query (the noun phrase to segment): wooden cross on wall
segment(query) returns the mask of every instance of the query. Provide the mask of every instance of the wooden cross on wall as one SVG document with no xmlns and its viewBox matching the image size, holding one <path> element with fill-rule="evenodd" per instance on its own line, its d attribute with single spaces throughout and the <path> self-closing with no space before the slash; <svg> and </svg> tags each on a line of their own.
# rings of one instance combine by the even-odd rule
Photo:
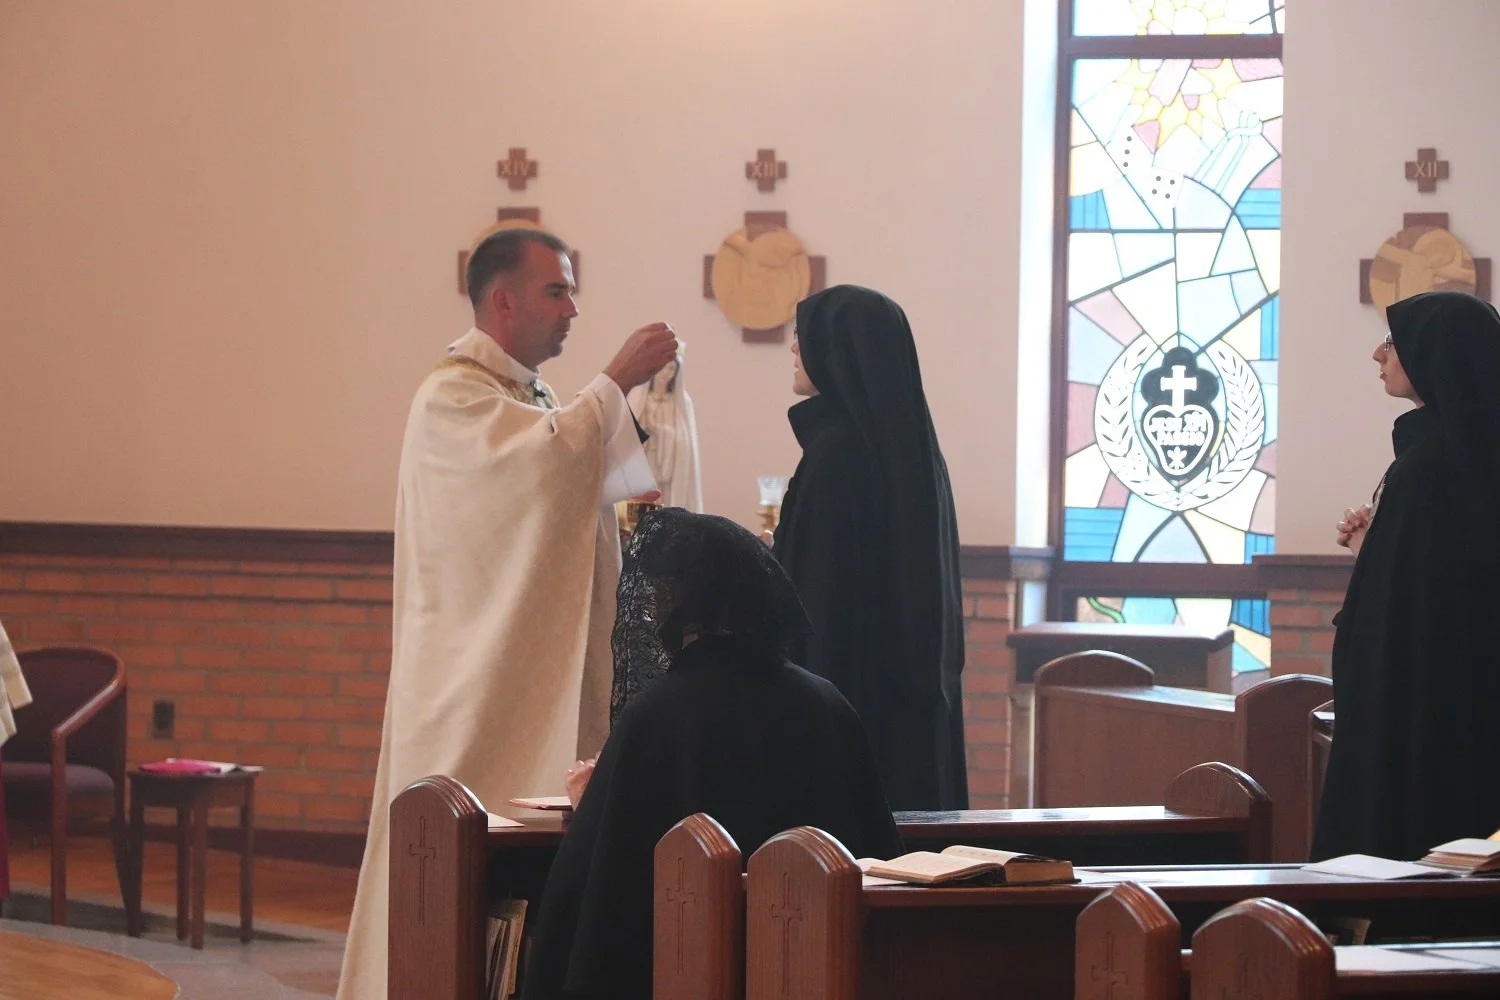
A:
<svg viewBox="0 0 1500 1000">
<path fill-rule="evenodd" d="M 530 207 L 502 208 L 497 209 L 497 223 L 511 222 L 518 224 L 528 223 L 535 227 L 541 227 L 541 214 L 539 208 Z M 470 255 L 470 250 L 463 250 L 458 252 L 457 271 L 458 290 L 461 295 L 468 296 L 467 275 L 467 266 Z M 569 251 L 568 256 L 572 264 L 576 292 L 581 283 L 579 251 L 575 249 Z"/>
<path fill-rule="evenodd" d="M 747 238 L 752 241 L 771 230 L 788 228 L 788 215 L 784 212 L 748 212 L 744 212 L 744 226 Z M 761 329 L 742 328 L 742 341 L 746 343 L 779 343 L 785 341 L 785 324 L 776 327 Z M 809 255 L 809 294 L 823 290 L 826 286 L 826 257 Z M 704 255 L 703 272 L 703 293 L 705 298 L 714 299 L 713 274 L 715 254 Z"/>
<path fill-rule="evenodd" d="M 1405 179 L 1416 182 L 1419 193 L 1431 193 L 1436 190 L 1438 182 L 1449 178 L 1449 161 L 1437 159 L 1437 152 L 1435 148 L 1422 148 L 1418 150 L 1416 161 L 1405 162 Z"/>
<path fill-rule="evenodd" d="M 497 171 L 500 179 L 506 179 L 511 190 L 524 192 L 529 181 L 536 178 L 538 174 L 538 162 L 528 158 L 526 148 L 509 148 L 507 158 L 498 162 Z"/>
<path fill-rule="evenodd" d="M 746 179 L 756 180 L 758 191 L 774 193 L 777 181 L 787 179 L 788 169 L 786 161 L 777 161 L 774 149 L 758 149 L 755 160 L 745 163 Z"/>
</svg>

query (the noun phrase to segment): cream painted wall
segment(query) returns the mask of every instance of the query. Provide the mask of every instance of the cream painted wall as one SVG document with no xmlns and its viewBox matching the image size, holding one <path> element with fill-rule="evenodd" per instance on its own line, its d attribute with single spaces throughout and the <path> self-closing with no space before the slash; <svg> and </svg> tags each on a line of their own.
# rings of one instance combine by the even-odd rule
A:
<svg viewBox="0 0 1500 1000">
<path fill-rule="evenodd" d="M 1389 426 L 1405 405 L 1384 396 L 1370 352 L 1386 333 L 1377 311 L 1357 301 L 1359 263 L 1399 229 L 1404 212 L 1449 212 L 1452 229 L 1476 256 L 1500 259 L 1500 133 L 1494 126 L 1493 102 L 1500 93 L 1500 66 L 1492 42 L 1500 28 L 1500 4 L 1492 0 L 1452 0 L 1416 5 L 1400 0 L 1311 0 L 1290 13 L 1285 50 L 1287 64 L 1281 427 L 1277 532 L 1281 552 L 1336 552 L 1332 526 L 1344 508 L 1367 500 L 1391 456 Z M 1419 147 L 1435 147 L 1451 164 L 1451 178 L 1431 194 L 1419 194 L 1402 172 Z"/>
<path fill-rule="evenodd" d="M 784 420 L 791 370 L 785 347 L 747 346 L 701 292 L 701 260 L 749 209 L 784 209 L 813 252 L 827 255 L 829 280 L 878 286 L 904 303 L 915 325 L 931 403 L 953 475 L 964 542 L 1006 543 L 1014 536 L 1016 298 L 1018 270 L 1021 0 L 954 0 L 934 7 L 889 0 L 765 0 L 751 5 L 683 0 L 439 0 L 263 0 L 252 5 L 175 0 L 0 0 L 0 427 L 0 519 L 365 528 L 389 526 L 399 435 L 412 389 L 470 317 L 454 286 L 454 256 L 502 205 L 541 205 L 546 222 L 582 249 L 582 319 L 548 378 L 567 394 L 598 370 L 630 328 L 664 317 L 688 342 L 688 383 L 698 404 L 708 507 L 751 522 L 756 473 L 790 472 L 798 454 Z M 775 195 L 758 194 L 741 173 L 756 146 L 774 146 L 792 174 Z M 508 145 L 525 145 L 541 162 L 540 178 L 521 196 L 493 176 Z"/>
</svg>

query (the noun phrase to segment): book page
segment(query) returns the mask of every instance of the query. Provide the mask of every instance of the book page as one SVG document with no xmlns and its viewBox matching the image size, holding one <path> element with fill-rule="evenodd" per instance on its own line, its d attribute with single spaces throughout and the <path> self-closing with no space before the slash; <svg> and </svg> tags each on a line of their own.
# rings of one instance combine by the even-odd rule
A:
<svg viewBox="0 0 1500 1000">
<path fill-rule="evenodd" d="M 513 828 L 525 826 L 524 824 L 518 821 L 492 813 L 487 813 L 487 827 L 491 830 L 505 828 Z"/>
<path fill-rule="evenodd" d="M 1427 866 L 1358 854 L 1353 854 L 1303 866 L 1303 870 L 1326 874 L 1380 880 L 1392 880 L 1414 878 L 1453 877 L 1452 873 Z"/>
<path fill-rule="evenodd" d="M 870 873 L 884 877 L 912 877 L 926 879 L 936 879 L 971 870 L 977 870 L 986 866 L 971 859 L 955 857 L 932 852 L 920 851 L 907 854 L 887 862 L 881 862 L 871 867 Z"/>
<path fill-rule="evenodd" d="M 1376 973 L 1450 971 L 1478 971 L 1482 966 L 1474 962 L 1464 961 L 1428 952 L 1386 949 L 1375 946 L 1347 946 L 1335 948 L 1336 968 L 1339 973 Z"/>
<path fill-rule="evenodd" d="M 961 845 L 954 845 L 943 849 L 942 854 L 947 856 L 971 859 L 1003 865 L 1014 859 L 1031 857 L 1020 853 Z"/>
</svg>

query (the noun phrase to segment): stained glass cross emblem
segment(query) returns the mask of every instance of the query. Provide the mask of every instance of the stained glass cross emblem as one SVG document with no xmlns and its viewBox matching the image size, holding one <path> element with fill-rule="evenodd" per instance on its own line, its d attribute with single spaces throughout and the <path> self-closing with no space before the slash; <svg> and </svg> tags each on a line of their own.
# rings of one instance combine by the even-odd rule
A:
<svg viewBox="0 0 1500 1000">
<path fill-rule="evenodd" d="M 1197 378 L 1185 376 L 1186 367 L 1182 365 L 1172 365 L 1172 376 L 1162 378 L 1160 382 L 1161 389 L 1171 395 L 1171 408 L 1175 411 L 1181 411 L 1184 406 L 1185 396 L 1187 392 L 1196 390 L 1198 385 Z"/>
</svg>

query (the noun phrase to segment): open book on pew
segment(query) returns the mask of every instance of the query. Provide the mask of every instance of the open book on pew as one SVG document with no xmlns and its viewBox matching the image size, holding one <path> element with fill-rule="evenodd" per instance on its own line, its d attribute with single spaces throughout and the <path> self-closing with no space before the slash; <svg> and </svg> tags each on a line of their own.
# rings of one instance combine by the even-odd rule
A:
<svg viewBox="0 0 1500 1000">
<path fill-rule="evenodd" d="M 1406 862 L 1359 854 L 1353 854 L 1333 858 L 1303 866 L 1303 870 L 1332 875 L 1379 880 L 1393 880 L 1455 877 L 1457 873 L 1425 864 Z"/>
<path fill-rule="evenodd" d="M 1076 881 L 1071 862 L 1035 855 L 958 845 L 937 852 L 917 851 L 886 861 L 865 858 L 857 862 L 864 873 L 878 878 L 920 885 L 971 885 L 1055 883 Z"/>
<path fill-rule="evenodd" d="M 1500 840 L 1494 839 L 1463 838 L 1434 847 L 1419 863 L 1463 875 L 1500 875 Z"/>
</svg>

